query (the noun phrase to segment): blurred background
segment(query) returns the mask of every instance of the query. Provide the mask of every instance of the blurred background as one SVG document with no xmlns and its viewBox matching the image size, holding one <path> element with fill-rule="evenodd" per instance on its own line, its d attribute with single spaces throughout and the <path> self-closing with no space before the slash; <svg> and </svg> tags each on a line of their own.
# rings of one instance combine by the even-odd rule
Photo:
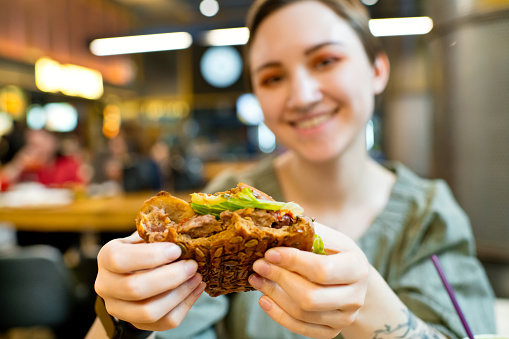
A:
<svg viewBox="0 0 509 339">
<path fill-rule="evenodd" d="M 0 0 L 0 295 L 0 338 L 58 338 L 81 337 L 93 320 L 93 282 L 96 272 L 95 257 L 100 246 L 110 239 L 133 233 L 135 213 L 143 201 L 161 189 L 185 197 L 189 192 L 198 190 L 220 171 L 242 169 L 283 150 L 265 126 L 259 106 L 245 84 L 240 55 L 246 36 L 244 19 L 250 0 Z M 412 27 L 407 23 L 392 30 L 370 26 L 374 35 L 380 35 L 391 61 L 391 78 L 386 92 L 380 97 L 366 132 L 370 153 L 377 159 L 399 160 L 424 177 L 445 179 L 472 221 L 478 252 L 498 297 L 509 298 L 509 0 L 363 0 L 374 19 L 424 17 L 424 27 Z M 179 32 L 175 35 L 155 36 L 159 51 L 131 50 L 144 44 L 137 40 L 107 51 L 115 43 L 99 39 Z M 34 278 L 40 288 L 33 288 Z"/>
</svg>

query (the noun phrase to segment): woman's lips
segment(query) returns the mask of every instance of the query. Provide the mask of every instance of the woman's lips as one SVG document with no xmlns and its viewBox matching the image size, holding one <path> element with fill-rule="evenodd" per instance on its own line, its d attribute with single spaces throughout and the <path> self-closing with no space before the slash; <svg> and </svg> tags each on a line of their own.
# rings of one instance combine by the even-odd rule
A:
<svg viewBox="0 0 509 339">
<path fill-rule="evenodd" d="M 333 111 L 333 112 L 325 114 L 315 115 L 308 118 L 297 121 L 294 121 L 290 123 L 292 126 L 297 128 L 298 129 L 311 129 L 321 125 L 325 123 L 331 119 L 336 114 L 338 110 L 337 109 Z"/>
</svg>

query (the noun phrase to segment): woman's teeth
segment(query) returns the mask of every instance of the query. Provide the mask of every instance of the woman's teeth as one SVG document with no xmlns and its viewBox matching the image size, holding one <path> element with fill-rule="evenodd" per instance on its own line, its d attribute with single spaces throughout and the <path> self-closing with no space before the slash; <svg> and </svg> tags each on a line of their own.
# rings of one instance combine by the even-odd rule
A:
<svg viewBox="0 0 509 339">
<path fill-rule="evenodd" d="M 320 115 L 312 118 L 297 122 L 294 123 L 295 127 L 303 129 L 307 129 L 315 127 L 324 123 L 331 118 L 332 114 L 328 114 L 324 115 Z"/>
</svg>

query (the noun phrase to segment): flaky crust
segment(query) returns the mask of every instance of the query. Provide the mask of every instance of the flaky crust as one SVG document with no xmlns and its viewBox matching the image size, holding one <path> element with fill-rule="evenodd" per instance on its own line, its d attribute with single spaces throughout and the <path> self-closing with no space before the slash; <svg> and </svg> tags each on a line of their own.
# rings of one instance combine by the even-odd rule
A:
<svg viewBox="0 0 509 339">
<path fill-rule="evenodd" d="M 263 227 L 255 224 L 249 216 L 243 216 L 235 212 L 230 213 L 227 220 L 220 220 L 224 225 L 224 230 L 206 237 L 192 238 L 185 234 L 179 234 L 177 224 L 195 215 L 189 204 L 164 192 L 146 201 L 138 213 L 136 221 L 138 231 L 141 237 L 147 242 L 169 241 L 177 244 L 183 250 L 180 259 L 195 259 L 198 264 L 198 270 L 207 286 L 205 290 L 211 297 L 229 293 L 254 290 L 248 281 L 248 277 L 253 273 L 253 262 L 262 257 L 269 248 L 281 246 L 292 247 L 311 252 L 314 238 L 314 229 L 311 219 L 307 217 L 298 217 L 290 225 L 279 228 Z M 164 227 L 154 227 L 150 224 L 155 219 L 164 221 Z M 148 215 L 155 208 L 159 217 L 155 218 Z"/>
</svg>

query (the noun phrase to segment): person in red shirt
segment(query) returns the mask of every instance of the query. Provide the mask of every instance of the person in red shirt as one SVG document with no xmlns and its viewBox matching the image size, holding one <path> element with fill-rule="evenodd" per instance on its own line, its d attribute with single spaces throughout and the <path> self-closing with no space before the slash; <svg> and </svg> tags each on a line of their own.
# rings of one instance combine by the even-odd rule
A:
<svg viewBox="0 0 509 339">
<path fill-rule="evenodd" d="M 28 129 L 25 136 L 26 143 L 18 152 L 11 161 L 3 166 L 0 170 L 0 177 L 2 189 L 6 189 L 14 184 L 22 182 L 38 182 L 49 187 L 61 187 L 76 184 L 82 184 L 84 180 L 81 174 L 81 163 L 76 157 L 63 155 L 59 154 L 59 140 L 57 136 L 45 130 L 34 130 Z"/>
</svg>

